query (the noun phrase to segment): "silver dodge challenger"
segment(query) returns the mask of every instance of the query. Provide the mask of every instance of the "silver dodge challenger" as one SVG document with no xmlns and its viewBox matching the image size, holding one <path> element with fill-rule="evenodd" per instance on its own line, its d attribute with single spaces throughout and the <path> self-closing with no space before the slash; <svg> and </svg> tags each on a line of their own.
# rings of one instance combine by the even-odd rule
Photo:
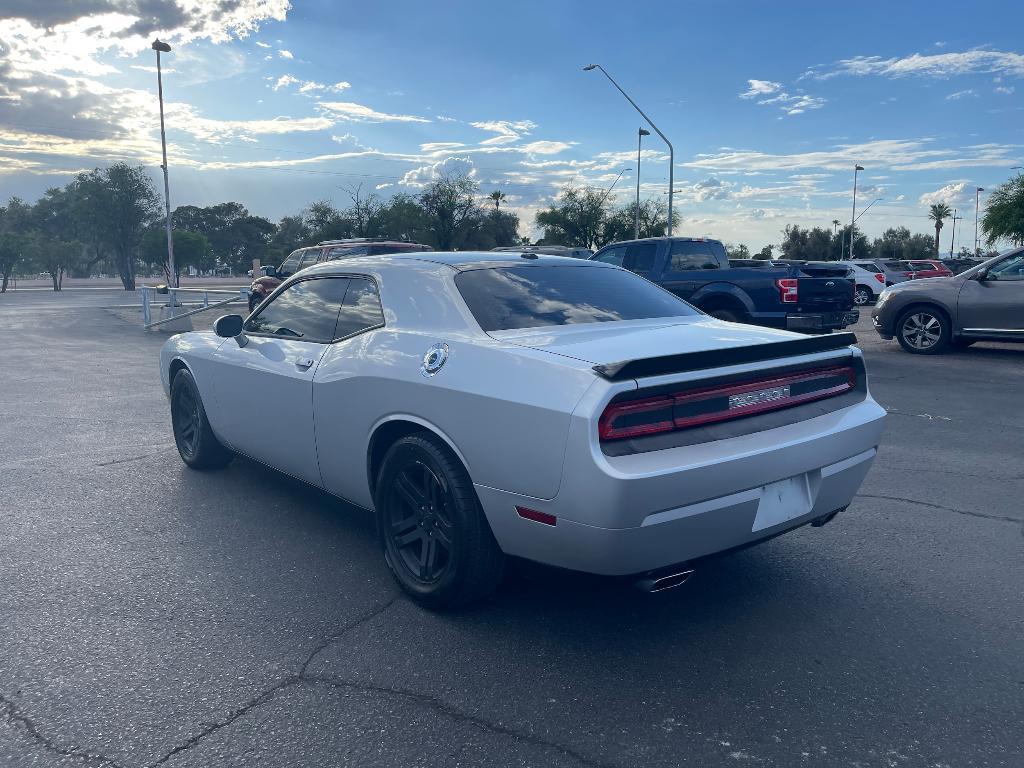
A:
<svg viewBox="0 0 1024 768">
<path fill-rule="evenodd" d="M 197 470 L 224 466 L 237 452 L 374 512 L 385 561 L 402 588 L 421 604 L 437 608 L 468 603 L 496 589 L 508 555 L 595 574 L 630 576 L 650 592 L 685 582 L 698 558 L 755 543 L 805 524 L 822 525 L 849 505 L 869 469 L 882 433 L 884 411 L 868 393 L 864 361 L 851 333 L 809 336 L 715 320 L 645 279 L 613 265 L 530 253 L 467 253 L 394 254 L 322 263 L 295 274 L 246 317 L 230 315 L 217 319 L 214 332 L 193 332 L 171 337 L 160 352 L 161 381 L 170 400 L 174 438 L 183 462 Z"/>
</svg>

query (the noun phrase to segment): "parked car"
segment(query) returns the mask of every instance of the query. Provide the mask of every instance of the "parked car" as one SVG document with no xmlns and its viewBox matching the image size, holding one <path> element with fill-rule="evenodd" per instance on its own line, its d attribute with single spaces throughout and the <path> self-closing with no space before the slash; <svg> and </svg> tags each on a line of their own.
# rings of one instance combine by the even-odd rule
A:
<svg viewBox="0 0 1024 768">
<path fill-rule="evenodd" d="M 498 247 L 491 250 L 498 252 L 510 252 L 531 253 L 589 259 L 594 253 L 591 249 L 558 245 L 533 245 L 529 246 L 512 246 Z"/>
<path fill-rule="evenodd" d="M 285 280 L 304 268 L 323 261 L 361 256 L 411 252 L 432 251 L 431 247 L 423 244 L 384 240 L 374 240 L 362 238 L 323 241 L 314 246 L 300 248 L 294 251 L 278 267 L 262 266 L 263 276 L 255 277 L 250 286 L 249 307 L 250 313 Z M 249 276 L 254 277 L 249 270 Z"/>
<path fill-rule="evenodd" d="M 917 354 L 937 354 L 950 346 L 965 347 L 979 340 L 1024 342 L 1024 248 L 1018 248 L 953 277 L 942 279 L 911 281 L 886 289 L 879 298 L 871 316 L 874 326 L 883 339 L 890 340 L 895 337 L 904 350 Z"/>
<path fill-rule="evenodd" d="M 318 264 L 291 277 L 251 317 L 221 316 L 212 332 L 191 332 L 168 339 L 160 355 L 161 382 L 169 397 L 174 438 L 183 462 L 196 469 L 222 466 L 238 451 L 374 512 L 385 561 L 399 584 L 416 601 L 434 607 L 457 605 L 485 596 L 499 583 L 506 554 L 595 574 L 635 576 L 638 586 L 654 592 L 684 582 L 702 556 L 761 541 L 808 523 L 823 525 L 852 501 L 876 454 L 886 412 L 869 396 L 862 354 L 850 334 L 814 337 L 717 321 L 631 272 L 598 262 L 524 254 L 436 253 L 346 259 Z"/>
<path fill-rule="evenodd" d="M 866 269 L 874 268 L 883 273 L 886 287 L 907 281 L 913 279 L 915 274 L 913 269 L 905 262 L 897 260 L 884 260 L 880 259 L 864 261 L 855 260 L 851 263 L 859 264 Z"/>
<path fill-rule="evenodd" d="M 935 260 L 909 260 L 906 262 L 914 272 L 914 278 L 949 277 L 954 273 L 940 260 Z"/>
<path fill-rule="evenodd" d="M 844 263 L 848 264 L 853 271 L 853 278 L 855 282 L 855 305 L 863 306 L 875 301 L 878 295 L 886 287 L 886 275 L 874 261 L 849 261 Z"/>
<path fill-rule="evenodd" d="M 706 238 L 664 237 L 614 243 L 599 250 L 591 259 L 626 268 L 660 285 L 705 312 L 719 319 L 808 332 L 826 332 L 843 328 L 857 321 L 858 313 L 853 309 L 854 290 L 852 281 L 847 278 L 847 267 L 838 263 L 785 263 L 776 261 L 767 266 L 760 260 L 729 260 L 721 241 Z"/>
</svg>

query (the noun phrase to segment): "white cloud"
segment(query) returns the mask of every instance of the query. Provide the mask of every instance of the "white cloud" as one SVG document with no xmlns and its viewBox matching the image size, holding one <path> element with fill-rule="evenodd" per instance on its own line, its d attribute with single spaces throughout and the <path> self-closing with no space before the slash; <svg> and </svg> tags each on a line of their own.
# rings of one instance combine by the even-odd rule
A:
<svg viewBox="0 0 1024 768">
<path fill-rule="evenodd" d="M 973 96 L 977 96 L 976 92 L 972 89 L 966 89 L 961 91 L 953 92 L 946 96 L 946 100 L 958 100 L 966 97 Z"/>
<path fill-rule="evenodd" d="M 968 196 L 966 192 L 969 182 L 963 181 L 948 184 L 932 192 L 922 194 L 919 199 L 919 204 L 926 207 L 939 203 L 945 203 L 951 206 L 961 206 L 966 201 Z"/>
<path fill-rule="evenodd" d="M 278 55 L 282 58 L 287 59 L 293 59 L 294 57 L 292 53 L 288 50 L 282 49 L 278 51 Z"/>
<path fill-rule="evenodd" d="M 739 94 L 740 98 L 749 99 L 769 95 L 777 92 L 782 89 L 781 83 L 770 81 L 752 79 L 748 79 L 748 90 Z"/>
<path fill-rule="evenodd" d="M 884 58 L 877 56 L 858 56 L 841 60 L 828 67 L 808 70 L 805 76 L 824 79 L 840 75 L 897 77 L 918 76 L 945 78 L 959 75 L 996 73 L 1024 78 L 1024 54 L 986 49 L 975 49 L 970 51 L 928 54 L 915 53 L 905 57 Z"/>
<path fill-rule="evenodd" d="M 938 148 L 930 138 L 908 140 L 882 139 L 856 144 L 847 144 L 824 150 L 787 154 L 775 154 L 753 150 L 731 149 L 712 154 L 698 154 L 695 160 L 681 164 L 686 167 L 710 170 L 720 173 L 724 171 L 793 171 L 807 169 L 822 169 L 852 172 L 853 164 L 859 163 L 875 170 L 904 171 L 946 168 L 1013 165 L 1020 148 L 1016 145 L 985 144 L 959 148 Z"/>
<path fill-rule="evenodd" d="M 739 97 L 743 99 L 757 99 L 758 105 L 776 105 L 787 115 L 796 115 L 804 113 L 808 110 L 821 108 L 827 102 L 824 98 L 806 94 L 800 90 L 792 94 L 785 90 L 781 83 L 772 81 L 748 79 L 748 90 L 740 93 Z"/>
<path fill-rule="evenodd" d="M 995 93 L 1006 95 L 1012 95 L 1015 91 L 1015 86 L 997 86 L 994 90 Z"/>
<path fill-rule="evenodd" d="M 424 187 L 432 182 L 449 175 L 466 175 L 471 177 L 477 174 L 471 157 L 449 157 L 443 161 L 419 167 L 406 172 L 399 183 L 404 186 L 417 187 Z"/>
<path fill-rule="evenodd" d="M 530 120 L 514 121 L 498 120 L 500 121 L 486 121 L 470 122 L 471 126 L 487 132 L 497 134 L 480 142 L 483 145 L 497 145 L 515 142 L 523 136 L 528 136 L 537 125 Z"/>
<path fill-rule="evenodd" d="M 426 123 L 432 122 L 426 118 L 412 115 L 392 114 L 377 111 L 367 106 L 349 102 L 319 102 L 319 106 L 331 113 L 338 120 L 354 122 L 368 122 L 372 123 L 389 122 Z"/>
<path fill-rule="evenodd" d="M 272 47 L 270 44 L 260 41 L 256 41 L 255 45 L 261 48 L 268 49 Z"/>
<path fill-rule="evenodd" d="M 271 84 L 272 90 L 276 91 L 289 86 L 298 86 L 298 93 L 309 95 L 328 92 L 340 92 L 351 87 L 351 84 L 345 81 L 341 81 L 331 85 L 308 80 L 301 80 L 289 74 L 283 74 L 275 80 L 272 78 L 266 78 Z"/>
<path fill-rule="evenodd" d="M 557 154 L 570 148 L 574 143 L 558 141 L 533 141 L 522 146 L 522 150 L 530 154 L 537 154 L 546 155 Z"/>
</svg>

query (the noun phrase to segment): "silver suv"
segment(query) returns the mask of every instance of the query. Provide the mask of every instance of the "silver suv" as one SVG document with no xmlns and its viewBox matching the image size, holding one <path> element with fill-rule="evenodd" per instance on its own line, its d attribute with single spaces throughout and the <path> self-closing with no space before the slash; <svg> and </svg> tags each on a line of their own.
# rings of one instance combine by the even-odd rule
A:
<svg viewBox="0 0 1024 768">
<path fill-rule="evenodd" d="M 896 338 L 904 350 L 918 354 L 935 354 L 951 346 L 965 347 L 979 340 L 1024 342 L 1024 248 L 1016 248 L 955 276 L 912 280 L 887 288 L 880 294 L 872 313 L 873 326 L 884 340 Z"/>
</svg>

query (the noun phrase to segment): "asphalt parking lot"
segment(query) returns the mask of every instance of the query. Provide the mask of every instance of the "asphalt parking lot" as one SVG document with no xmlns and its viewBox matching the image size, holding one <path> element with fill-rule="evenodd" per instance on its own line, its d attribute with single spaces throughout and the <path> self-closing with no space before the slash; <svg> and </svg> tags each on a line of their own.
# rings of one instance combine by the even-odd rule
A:
<svg viewBox="0 0 1024 768">
<path fill-rule="evenodd" d="M 443 616 L 425 612 L 399 596 L 377 550 L 368 514 L 243 459 L 215 474 L 185 470 L 174 448 L 155 361 L 163 337 L 122 321 L 101 307 L 126 300 L 124 292 L 95 290 L 0 295 L 0 765 L 5 766 L 568 766 L 1024 766 L 1024 407 L 1024 346 L 985 344 L 936 358 L 911 357 L 859 326 L 875 396 L 890 412 L 881 452 L 853 507 L 822 529 L 805 528 L 755 548 L 704 564 L 687 586 L 661 595 L 644 595 L 620 585 L 526 565 L 515 566 L 497 596 L 473 610 Z"/>
</svg>

